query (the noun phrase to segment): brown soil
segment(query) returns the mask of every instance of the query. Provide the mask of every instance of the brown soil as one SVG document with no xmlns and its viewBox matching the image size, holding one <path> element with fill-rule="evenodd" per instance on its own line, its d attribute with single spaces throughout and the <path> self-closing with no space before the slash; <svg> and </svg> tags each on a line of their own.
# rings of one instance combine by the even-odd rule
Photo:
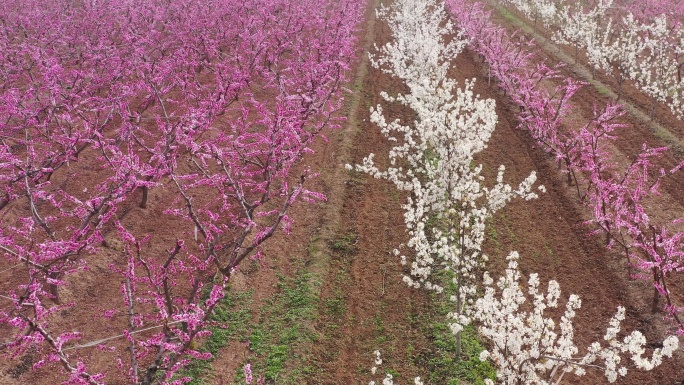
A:
<svg viewBox="0 0 684 385">
<path fill-rule="evenodd" d="M 346 174 L 339 227 L 340 234 L 351 234 L 356 241 L 352 250 L 335 251 L 322 298 L 332 298 L 336 292 L 342 291 L 345 307 L 338 318 L 332 315 L 320 319 L 316 329 L 330 335 L 314 349 L 313 365 L 321 371 L 310 383 L 323 384 L 341 384 L 366 383 L 373 377 L 370 373 L 374 358 L 373 350 L 381 350 L 384 363 L 374 380 L 382 379 L 383 368 L 396 370 L 403 380 L 426 374 L 415 363 L 418 356 L 429 353 L 430 343 L 417 327 L 415 319 L 428 311 L 428 300 L 425 293 L 410 289 L 401 281 L 402 267 L 391 251 L 406 239 L 401 207 L 406 198 L 389 182 L 376 180 L 368 176 L 352 172 Z M 391 145 L 369 120 L 369 108 L 382 102 L 379 95 L 381 91 L 396 92 L 401 90 L 401 83 L 369 65 L 365 52 L 362 64 L 366 67 L 359 94 L 359 106 L 350 119 L 354 147 L 345 163 L 358 164 L 371 152 L 378 154 L 381 168 Z M 388 25 L 374 18 L 374 3 L 367 14 L 369 28 L 367 38 L 379 46 L 390 40 Z M 405 119 L 411 115 L 404 109 L 391 105 L 383 106 L 390 116 Z"/>
</svg>

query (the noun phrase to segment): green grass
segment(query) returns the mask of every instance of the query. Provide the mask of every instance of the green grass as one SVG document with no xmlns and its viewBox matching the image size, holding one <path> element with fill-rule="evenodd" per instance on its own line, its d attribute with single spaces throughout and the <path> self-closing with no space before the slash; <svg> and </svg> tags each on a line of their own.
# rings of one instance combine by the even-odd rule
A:
<svg viewBox="0 0 684 385">
<path fill-rule="evenodd" d="M 498 252 L 499 248 L 500 250 L 501 245 L 500 238 L 499 240 L 500 236 L 496 228 L 492 224 L 493 221 L 489 220 L 488 219 L 486 223 L 487 235 L 487 240 L 494 243 L 493 244 Z"/>
<path fill-rule="evenodd" d="M 526 33 L 531 33 L 534 31 L 532 27 L 529 26 L 524 22 L 518 18 L 501 5 L 497 5 L 496 8 L 502 16 L 517 27 L 524 31 Z"/>
<path fill-rule="evenodd" d="M 314 293 L 314 285 L 318 284 L 309 273 L 301 273 L 293 278 L 279 277 L 278 293 L 260 309 L 260 321 L 256 324 L 249 324 L 253 314 L 250 310 L 252 291 L 233 293 L 229 292 L 217 307 L 212 318 L 219 326 L 210 328 L 212 334 L 198 350 L 215 354 L 227 346 L 230 341 L 249 341 L 249 359 L 239 366 L 235 380 L 235 384 L 244 384 L 243 365 L 251 361 L 254 377 L 263 376 L 267 383 L 292 384 L 301 384 L 315 372 L 315 368 L 304 365 L 287 370 L 287 363 L 294 358 L 301 357 L 298 347 L 307 343 L 315 343 L 317 337 L 308 325 L 317 317 L 317 297 Z M 176 378 L 189 377 L 192 385 L 206 385 L 211 377 L 211 360 L 193 360 L 190 364 L 176 375 Z"/>
<path fill-rule="evenodd" d="M 338 319 L 344 316 L 344 312 L 346 307 L 346 303 L 342 289 L 340 286 L 337 286 L 334 291 L 333 295 L 323 300 L 323 310 L 325 314 Z"/>
<path fill-rule="evenodd" d="M 301 358 L 304 353 L 297 349 L 307 343 L 315 343 L 317 336 L 308 325 L 317 318 L 317 308 L 318 298 L 315 294 L 313 286 L 317 284 L 310 273 L 301 273 L 293 278 L 279 276 L 278 293 L 261 309 L 260 323 L 254 326 L 248 338 L 252 370 L 256 377 L 263 376 L 267 383 L 292 384 L 300 383 L 316 369 L 306 366 L 288 368 L 288 362 Z M 236 383 L 244 383 L 244 374 L 241 367 L 237 374 Z"/>
<path fill-rule="evenodd" d="M 367 174 L 364 173 L 352 168 L 351 170 L 347 170 L 348 176 L 347 184 L 349 187 L 362 186 L 366 184 L 367 182 Z"/>
<path fill-rule="evenodd" d="M 614 95 L 612 91 L 607 88 L 604 84 L 598 81 L 594 80 L 590 81 L 591 85 L 595 88 L 600 95 L 606 97 L 611 97 Z"/>
<path fill-rule="evenodd" d="M 445 284 L 445 295 L 432 295 L 433 311 L 423 323 L 424 332 L 430 335 L 434 345 L 434 350 L 426 363 L 430 373 L 428 379 L 430 384 L 442 384 L 451 385 L 466 384 L 483 385 L 486 378 L 494 380 L 496 376 L 496 372 L 493 366 L 488 362 L 479 361 L 479 355 L 485 348 L 479 339 L 475 329 L 471 326 L 466 326 L 461 335 L 461 357 L 456 357 L 457 347 L 456 338 L 449 326 L 448 313 L 453 310 L 454 303 L 447 299 L 456 291 L 455 284 Z M 451 282 L 452 272 L 442 272 L 439 277 L 441 282 Z"/>
<path fill-rule="evenodd" d="M 247 326 L 251 316 L 250 308 L 253 291 L 235 292 L 228 290 L 225 296 L 216 307 L 214 313 L 211 319 L 217 326 L 210 327 L 212 334 L 198 350 L 201 352 L 208 352 L 215 355 L 232 340 L 245 340 L 248 332 Z M 211 362 L 214 360 L 199 360 L 193 359 L 190 364 L 178 373 L 176 377 L 187 377 L 191 378 L 190 385 L 203 385 L 207 384 L 207 375 L 211 369 Z"/>
<path fill-rule="evenodd" d="M 351 255 L 356 254 L 356 246 L 358 238 L 357 234 L 348 233 L 350 234 L 339 234 L 333 239 L 329 242 L 329 246 L 331 250 L 337 253 L 347 256 Z"/>
<path fill-rule="evenodd" d="M 462 333 L 462 355 L 460 360 L 455 358 L 456 345 L 455 338 L 447 322 L 434 322 L 431 326 L 431 330 L 434 341 L 436 352 L 428 361 L 430 372 L 429 383 L 451 385 L 464 384 L 484 385 L 485 378 L 496 379 L 495 369 L 487 362 L 481 362 L 478 357 L 480 352 L 485 349 L 478 339 L 477 333 L 472 326 L 466 326 Z"/>
</svg>

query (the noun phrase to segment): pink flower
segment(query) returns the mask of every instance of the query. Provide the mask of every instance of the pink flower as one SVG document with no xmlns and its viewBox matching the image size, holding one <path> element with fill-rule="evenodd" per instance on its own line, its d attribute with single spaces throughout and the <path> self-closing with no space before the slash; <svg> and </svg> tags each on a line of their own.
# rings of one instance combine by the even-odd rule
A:
<svg viewBox="0 0 684 385">
<path fill-rule="evenodd" d="M 251 364 L 247 363 L 244 367 L 245 381 L 246 384 L 251 384 L 251 383 L 253 379 L 251 368 Z"/>
</svg>

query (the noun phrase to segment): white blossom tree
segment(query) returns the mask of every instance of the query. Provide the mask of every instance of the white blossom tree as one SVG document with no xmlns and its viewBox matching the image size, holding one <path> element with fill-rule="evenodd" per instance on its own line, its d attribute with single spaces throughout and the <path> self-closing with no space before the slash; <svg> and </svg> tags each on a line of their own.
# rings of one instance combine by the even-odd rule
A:
<svg viewBox="0 0 684 385">
<path fill-rule="evenodd" d="M 496 366 L 499 383 L 509 385 L 524 384 L 535 385 L 558 384 L 567 372 L 583 376 L 589 368 L 602 370 L 610 383 L 615 382 L 618 377 L 627 375 L 628 367 L 623 360 L 624 355 L 629 356 L 633 367 L 643 370 L 650 370 L 661 364 L 663 357 L 671 357 L 680 344 L 676 336 L 669 336 L 663 342 L 663 346 L 654 350 L 650 359 L 644 357 L 646 340 L 642 333 L 635 331 L 621 339 L 617 337 L 626 314 L 624 307 L 618 307 L 616 314 L 610 321 L 602 342 L 597 341 L 591 344 L 584 355 L 579 355 L 579 348 L 575 345 L 573 320 L 582 303 L 578 295 L 570 295 L 565 305 L 565 311 L 558 321 L 546 314 L 546 310 L 558 308 L 561 295 L 560 285 L 554 279 L 548 282 L 546 293 L 541 290 L 539 276 L 535 273 L 531 274 L 527 283 L 527 294 L 523 291 L 518 263 L 519 255 L 514 251 L 507 257 L 508 265 L 504 275 L 495 283 L 488 273 L 483 275 L 484 295 L 475 302 L 473 318 L 479 326 L 480 334 L 491 342 L 488 349 L 480 355 L 480 360 L 491 360 Z M 532 303 L 525 306 L 529 299 Z"/>
<path fill-rule="evenodd" d="M 484 100 L 473 93 L 474 80 L 469 81 L 461 88 L 446 75 L 452 60 L 462 49 L 464 41 L 455 34 L 451 22 L 447 20 L 443 4 L 433 0 L 402 0 L 387 8 L 381 8 L 377 15 L 387 18 L 394 40 L 378 50 L 377 57 L 372 57 L 374 66 L 403 80 L 411 92 L 394 96 L 381 94 L 387 102 L 400 103 L 415 112 L 416 120 L 409 123 L 387 119 L 381 104 L 371 110 L 371 119 L 390 140 L 397 143 L 389 152 L 390 167 L 384 170 L 377 168 L 372 153 L 356 169 L 393 182 L 400 189 L 411 193 L 403 208 L 409 239 L 406 245 L 413 251 L 410 274 L 404 277 L 405 282 L 414 287 L 422 287 L 439 292 L 443 292 L 443 283 L 434 279 L 434 272 L 441 270 L 451 271 L 457 292 L 453 297 L 457 314 L 463 315 L 452 325 L 459 347 L 461 327 L 469 322 L 464 308 L 473 302 L 480 270 L 487 258 L 481 251 L 485 221 L 514 197 L 529 199 L 536 197 L 531 188 L 537 177 L 534 172 L 515 189 L 503 181 L 504 165 L 499 168 L 496 184 L 492 187 L 484 187 L 481 165 L 474 166 L 473 156 L 484 149 L 495 127 L 497 118 L 493 99 Z M 402 261 L 406 264 L 409 258 L 401 254 Z M 449 43 L 446 36 L 457 36 Z"/>
</svg>

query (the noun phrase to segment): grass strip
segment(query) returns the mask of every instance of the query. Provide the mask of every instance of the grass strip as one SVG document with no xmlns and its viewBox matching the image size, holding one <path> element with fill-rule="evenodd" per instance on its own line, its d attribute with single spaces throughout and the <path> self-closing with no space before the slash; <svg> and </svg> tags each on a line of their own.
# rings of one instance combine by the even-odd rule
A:
<svg viewBox="0 0 684 385">
<path fill-rule="evenodd" d="M 305 378 L 314 372 L 315 368 L 291 364 L 302 362 L 308 353 L 307 345 L 316 341 L 318 337 L 311 326 L 317 317 L 318 298 L 316 287 L 318 283 L 313 279 L 313 275 L 307 272 L 299 272 L 294 278 L 279 276 L 278 293 L 262 307 L 261 312 L 260 322 L 252 327 L 248 338 L 250 355 L 248 361 L 251 365 L 255 378 L 262 376 L 266 383 L 291 384 L 298 384 L 305 383 Z M 235 384 L 244 384 L 244 373 L 241 366 L 236 375 Z"/>
<path fill-rule="evenodd" d="M 235 292 L 229 289 L 224 297 L 216 307 L 211 319 L 216 326 L 209 327 L 212 333 L 198 350 L 201 352 L 209 352 L 214 356 L 231 341 L 236 340 L 246 340 L 248 333 L 247 326 L 252 317 L 250 308 L 253 291 L 251 290 L 239 292 Z M 209 377 L 207 374 L 211 371 L 211 363 L 214 359 L 206 360 L 193 359 L 189 365 L 188 365 L 175 376 L 178 378 L 187 377 L 191 377 L 190 385 L 206 385 Z"/>
<path fill-rule="evenodd" d="M 488 362 L 479 361 L 479 355 L 485 348 L 478 335 L 475 328 L 471 325 L 465 327 L 461 335 L 461 358 L 456 356 L 457 346 L 455 336 L 449 326 L 448 314 L 453 311 L 454 303 L 449 300 L 450 295 L 456 295 L 456 285 L 452 282 L 453 272 L 449 271 L 441 271 L 438 276 L 439 281 L 444 283 L 445 291 L 441 294 L 432 294 L 431 298 L 433 310 L 423 321 L 423 332 L 431 336 L 434 346 L 431 357 L 427 357 L 426 362 L 430 374 L 427 383 L 434 384 L 457 385 L 463 384 L 484 385 L 484 379 L 496 380 L 496 369 Z"/>
</svg>

